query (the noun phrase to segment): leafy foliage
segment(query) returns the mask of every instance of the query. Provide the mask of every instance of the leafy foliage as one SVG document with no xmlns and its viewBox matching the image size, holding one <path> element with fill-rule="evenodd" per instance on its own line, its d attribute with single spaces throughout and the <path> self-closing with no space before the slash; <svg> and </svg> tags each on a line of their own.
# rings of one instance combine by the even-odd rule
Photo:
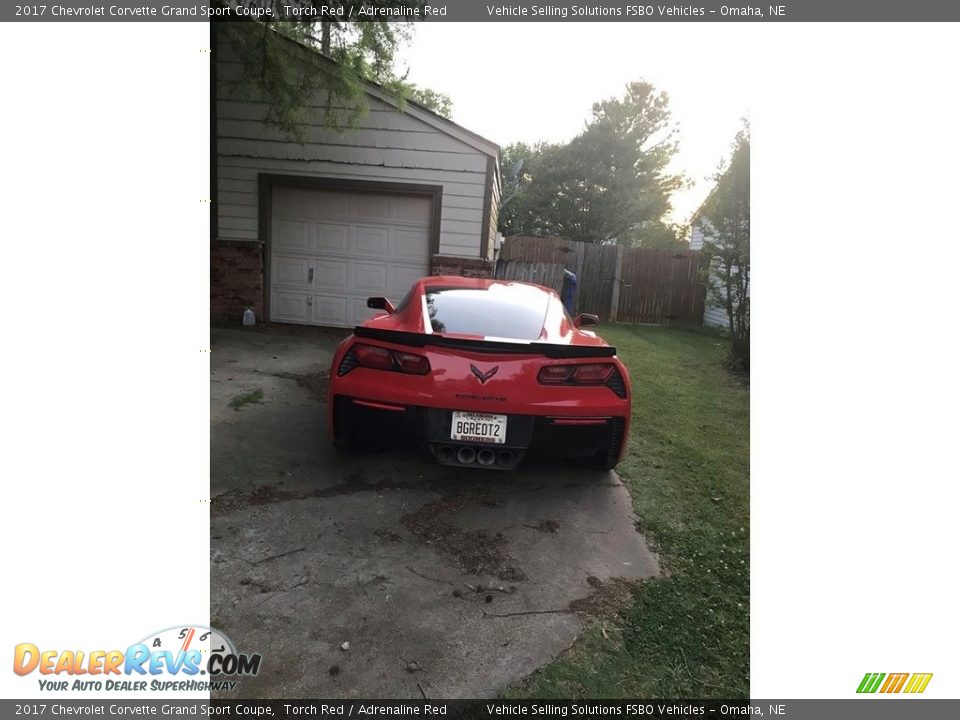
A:
<svg viewBox="0 0 960 720">
<path fill-rule="evenodd" d="M 352 21 L 332 19 L 316 22 L 317 14 L 302 21 L 277 21 L 265 16 L 261 22 L 229 22 L 216 24 L 218 31 L 224 32 L 239 53 L 243 66 L 243 79 L 247 85 L 255 87 L 269 108 L 264 121 L 301 141 L 307 105 L 324 105 L 322 125 L 336 129 L 353 128 L 368 109 L 364 83 L 371 82 L 381 85 L 401 108 L 410 99 L 446 117 L 451 113 L 451 101 L 447 95 L 413 85 L 393 71 L 396 52 L 411 36 L 411 23 L 398 20 L 376 20 Z M 367 17 L 361 13 L 379 9 L 399 10 L 424 6 L 424 0 L 260 0 L 247 0 L 244 5 L 263 8 L 272 7 L 276 17 L 283 17 L 284 7 L 343 9 L 344 17 Z"/>
<path fill-rule="evenodd" d="M 749 372 L 750 358 L 750 146 L 749 126 L 745 126 L 736 137 L 729 162 L 716 176 L 716 185 L 698 212 L 695 220 L 703 225 L 705 238 L 704 247 L 713 257 L 707 291 L 712 301 L 726 310 L 730 329 L 732 359 L 735 365 Z"/>
<path fill-rule="evenodd" d="M 422 88 L 412 85 L 409 92 L 409 100 L 425 107 L 435 113 L 449 119 L 452 113 L 452 99 L 446 94 L 426 88 Z"/>
<path fill-rule="evenodd" d="M 679 252 L 687 252 L 689 248 L 689 239 L 690 229 L 688 225 L 666 222 L 662 220 L 643 221 L 623 234 L 619 240 L 620 244 L 631 247 L 672 250 Z"/>
<path fill-rule="evenodd" d="M 593 105 L 592 116 L 582 132 L 566 144 L 514 144 L 503 150 L 503 167 L 510 167 L 521 158 L 524 162 L 519 192 L 501 212 L 501 229 L 507 234 L 553 235 L 590 243 L 634 242 L 644 223 L 658 221 L 670 208 L 669 195 L 683 184 L 682 178 L 667 173 L 665 167 L 677 149 L 666 93 L 656 91 L 650 83 L 640 81 L 628 84 L 624 97 L 608 99 Z"/>
</svg>

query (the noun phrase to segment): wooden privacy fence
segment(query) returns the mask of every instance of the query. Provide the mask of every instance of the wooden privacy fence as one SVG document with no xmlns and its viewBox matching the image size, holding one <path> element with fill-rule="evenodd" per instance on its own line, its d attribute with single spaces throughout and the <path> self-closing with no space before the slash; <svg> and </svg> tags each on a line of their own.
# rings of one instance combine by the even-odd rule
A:
<svg viewBox="0 0 960 720">
<path fill-rule="evenodd" d="M 618 305 L 618 320 L 626 322 L 659 323 L 674 321 L 702 324 L 706 293 L 705 279 L 710 258 L 700 251 L 688 251 L 680 254 L 675 251 L 632 248 L 623 253 L 621 272 L 621 283 Z"/>
<path fill-rule="evenodd" d="M 702 323 L 706 289 L 704 281 L 709 258 L 699 251 L 680 252 L 639 248 L 624 249 L 613 245 L 592 245 L 555 238 L 512 237 L 505 240 L 496 268 L 496 277 L 532 282 L 561 290 L 564 268 L 577 274 L 576 312 L 596 313 L 602 320 L 650 323 L 681 322 Z"/>
<path fill-rule="evenodd" d="M 502 258 L 497 260 L 496 277 L 500 279 L 507 279 L 528 282 L 552 288 L 559 293 L 561 292 L 564 266 L 556 263 L 540 262 L 530 262 L 519 260 L 504 260 Z"/>
</svg>

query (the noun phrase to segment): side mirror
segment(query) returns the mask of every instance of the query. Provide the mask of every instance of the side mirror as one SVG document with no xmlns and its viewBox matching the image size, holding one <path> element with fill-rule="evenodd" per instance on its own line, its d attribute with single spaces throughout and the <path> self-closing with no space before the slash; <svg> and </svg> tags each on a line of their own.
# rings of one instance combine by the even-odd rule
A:
<svg viewBox="0 0 960 720">
<path fill-rule="evenodd" d="M 371 309 L 384 310 L 389 314 L 393 314 L 397 308 L 385 297 L 369 297 L 367 300 L 367 307 Z"/>
<path fill-rule="evenodd" d="M 599 319 L 597 315 L 582 313 L 574 319 L 574 326 L 579 328 L 582 327 L 591 327 L 599 325 Z"/>
</svg>

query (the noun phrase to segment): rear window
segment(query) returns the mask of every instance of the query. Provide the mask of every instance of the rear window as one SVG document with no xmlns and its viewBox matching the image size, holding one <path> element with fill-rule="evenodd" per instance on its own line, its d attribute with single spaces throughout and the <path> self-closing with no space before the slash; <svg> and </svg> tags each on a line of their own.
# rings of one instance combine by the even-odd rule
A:
<svg viewBox="0 0 960 720">
<path fill-rule="evenodd" d="M 541 290 L 521 285 L 494 285 L 486 289 L 436 288 L 425 288 L 427 309 L 433 332 L 440 333 L 465 334 L 522 340 L 536 340 L 540 338 L 549 299 Z"/>
</svg>

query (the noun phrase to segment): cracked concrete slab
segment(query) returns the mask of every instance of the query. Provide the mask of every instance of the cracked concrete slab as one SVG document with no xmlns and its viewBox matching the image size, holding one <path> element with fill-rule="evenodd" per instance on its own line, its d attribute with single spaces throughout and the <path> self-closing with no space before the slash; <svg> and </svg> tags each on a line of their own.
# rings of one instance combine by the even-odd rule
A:
<svg viewBox="0 0 960 720">
<path fill-rule="evenodd" d="M 389 446 L 348 456 L 337 455 L 327 443 L 321 387 L 337 336 L 214 330 L 211 391 L 211 624 L 225 631 L 241 649 L 263 653 L 261 675 L 241 682 L 233 697 L 409 697 L 458 698 L 491 697 L 555 657 L 573 642 L 599 588 L 650 577 L 658 573 L 657 561 L 636 530 L 628 492 L 615 474 L 557 464 L 527 465 L 512 474 L 438 467 L 418 448 Z M 230 399 L 257 389 L 264 391 L 261 402 L 233 410 Z"/>
</svg>

